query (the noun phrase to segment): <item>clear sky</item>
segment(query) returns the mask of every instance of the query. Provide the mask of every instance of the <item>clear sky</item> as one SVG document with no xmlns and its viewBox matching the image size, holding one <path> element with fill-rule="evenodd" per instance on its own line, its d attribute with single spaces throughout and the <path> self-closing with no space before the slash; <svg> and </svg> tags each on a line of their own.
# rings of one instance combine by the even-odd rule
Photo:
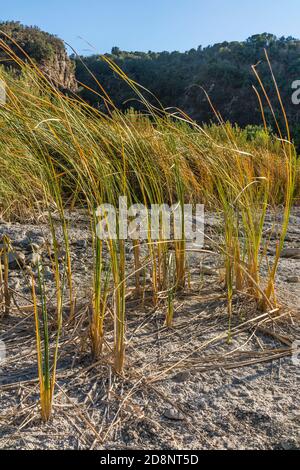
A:
<svg viewBox="0 0 300 470">
<path fill-rule="evenodd" d="M 226 40 L 243 40 L 255 33 L 269 32 L 273 34 L 300 37 L 300 0 L 136 0 L 14 0 L 8 1 L 0 0 L 0 20 L 18 20 L 27 25 L 37 25 L 42 29 L 57 35 L 69 43 L 80 53 L 84 54 L 109 52 L 114 45 L 124 50 L 154 51 L 175 50 L 184 51 L 199 45 L 207 45 Z M 93 45 L 93 49 L 87 43 Z"/>
</svg>

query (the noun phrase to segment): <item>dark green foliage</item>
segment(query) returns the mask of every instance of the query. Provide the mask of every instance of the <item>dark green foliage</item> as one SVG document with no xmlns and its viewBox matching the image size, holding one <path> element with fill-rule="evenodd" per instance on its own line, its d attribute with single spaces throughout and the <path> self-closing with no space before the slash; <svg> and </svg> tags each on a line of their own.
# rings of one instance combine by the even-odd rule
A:
<svg viewBox="0 0 300 470">
<path fill-rule="evenodd" d="M 300 78 L 300 41 L 291 37 L 278 38 L 270 33 L 256 34 L 243 42 L 225 42 L 204 48 L 200 46 L 184 53 L 175 52 L 126 52 L 115 46 L 107 57 L 111 58 L 131 78 L 152 92 L 165 107 L 179 108 L 183 110 L 199 123 L 217 121 L 202 88 L 207 91 L 215 107 L 226 121 L 237 124 L 242 127 L 262 124 L 261 110 L 252 86 L 258 84 L 250 65 L 259 64 L 257 68 L 268 93 L 277 116 L 282 116 L 272 78 L 265 58 L 264 49 L 267 49 L 288 116 L 294 140 L 300 147 L 300 106 L 292 103 L 292 83 Z M 102 93 L 92 75 L 96 77 L 119 109 L 124 110 L 132 107 L 138 110 L 144 110 L 133 90 L 116 74 L 112 72 L 107 63 L 98 56 L 79 57 L 71 56 L 76 67 L 76 79 L 98 93 L 96 94 L 82 86 L 81 97 L 106 113 L 107 107 L 101 97 Z M 35 27 L 27 27 L 17 22 L 0 22 L 0 30 L 12 37 L 37 64 L 51 64 L 54 57 L 65 52 L 64 43 L 58 38 Z M 268 126 L 276 131 L 272 116 L 264 97 L 262 96 Z M 0 40 L 4 39 L 20 57 L 25 58 L 16 46 L 0 32 Z M 0 63 L 14 65 L 0 47 Z M 147 100 L 158 105 L 154 97 L 146 93 Z M 71 74 L 73 69 L 69 62 Z"/>
<path fill-rule="evenodd" d="M 6 44 L 10 46 L 15 53 L 23 59 L 25 59 L 24 54 L 22 54 L 14 42 L 7 38 L 6 34 L 14 40 L 25 52 L 27 54 L 39 64 L 47 61 L 51 61 L 57 53 L 65 50 L 63 41 L 53 35 L 42 31 L 36 26 L 25 26 L 18 22 L 8 22 L 0 22 L 0 39 L 4 40 Z M 0 51 L 0 60 L 7 64 L 8 56 L 2 51 Z"/>
<path fill-rule="evenodd" d="M 258 70 L 275 110 L 279 116 L 279 105 L 269 69 L 266 62 L 263 48 L 267 49 L 288 115 L 295 139 L 300 141 L 299 131 L 300 107 L 292 104 L 292 82 L 300 78 L 300 41 L 290 37 L 278 38 L 271 34 L 264 33 L 252 36 L 243 42 L 225 42 L 204 48 L 192 49 L 184 53 L 176 52 L 126 52 L 114 47 L 108 57 L 118 64 L 127 75 L 151 91 L 162 103 L 166 107 L 179 107 L 199 122 L 208 122 L 215 119 L 210 106 L 201 87 L 207 91 L 215 106 L 221 113 L 224 119 L 243 127 L 249 124 L 260 125 L 262 121 L 260 109 L 257 98 L 251 86 L 258 84 L 250 66 L 259 63 Z M 125 109 L 133 106 L 137 109 L 141 109 L 141 104 L 137 102 L 134 93 L 119 77 L 112 73 L 107 64 L 98 56 L 76 58 L 76 78 L 98 92 L 98 86 L 83 65 L 81 61 L 93 72 L 118 107 Z M 92 104 L 105 110 L 100 97 L 87 90 L 82 90 L 82 96 Z M 274 123 L 265 99 L 262 99 L 268 123 L 274 130 Z M 153 98 L 146 96 L 150 101 L 155 102 Z"/>
</svg>

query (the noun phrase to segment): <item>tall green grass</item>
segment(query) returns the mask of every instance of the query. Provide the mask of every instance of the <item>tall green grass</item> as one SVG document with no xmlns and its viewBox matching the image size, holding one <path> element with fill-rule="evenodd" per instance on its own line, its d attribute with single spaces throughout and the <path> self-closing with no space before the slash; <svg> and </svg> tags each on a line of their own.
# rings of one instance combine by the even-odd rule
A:
<svg viewBox="0 0 300 470">
<path fill-rule="evenodd" d="M 134 266 L 129 273 L 126 258 L 126 245 L 117 228 L 117 239 L 100 240 L 97 236 L 97 207 L 108 202 L 117 208 L 119 195 L 126 196 L 129 204 L 165 204 L 204 203 L 208 209 L 216 211 L 224 219 L 220 243 L 215 245 L 224 260 L 229 322 L 234 314 L 232 301 L 236 292 L 246 292 L 256 299 L 259 308 L 268 309 L 276 304 L 275 291 L 276 272 L 288 225 L 295 187 L 299 189 L 299 169 L 287 122 L 284 130 L 279 129 L 279 139 L 271 135 L 267 128 L 249 140 L 246 131 L 223 121 L 216 111 L 219 125 L 200 126 L 183 113 L 166 111 L 158 102 L 154 107 L 145 98 L 143 89 L 106 58 L 113 72 L 119 75 L 134 91 L 147 110 L 148 116 L 132 112 L 120 113 L 99 83 L 99 91 L 109 112 L 105 115 L 74 96 L 65 96 L 39 71 L 29 58 L 23 63 L 4 43 L 0 44 L 18 65 L 22 73 L 16 76 L 0 68 L 0 77 L 7 86 L 7 103 L 0 107 L 0 209 L 2 217 L 11 220 L 37 216 L 46 212 L 53 239 L 53 270 L 57 293 L 56 304 L 57 317 L 55 350 L 52 369 L 49 360 L 51 346 L 49 341 L 47 299 L 41 268 L 37 282 L 34 278 L 32 291 L 36 329 L 43 420 L 50 418 L 58 356 L 59 338 L 63 323 L 63 296 L 67 286 L 69 317 L 67 324 L 71 328 L 76 318 L 76 295 L 74 291 L 72 260 L 66 211 L 80 206 L 89 214 L 92 239 L 93 275 L 89 308 L 91 353 L 94 359 L 99 359 L 105 347 L 106 322 L 113 316 L 114 347 L 107 350 L 117 372 L 121 373 L 125 364 L 126 342 L 126 298 L 133 294 L 128 285 L 132 277 L 135 287 L 133 295 L 143 301 L 147 287 L 155 306 L 163 299 L 166 307 L 166 326 L 173 326 L 175 297 L 187 287 L 187 253 L 184 229 L 180 240 L 165 241 L 161 233 L 159 240 L 153 240 L 149 223 L 146 243 L 147 255 L 142 260 L 140 240 L 132 242 Z M 263 229 L 267 210 L 282 204 L 284 217 L 277 242 L 275 259 L 266 276 L 261 280 L 261 269 L 264 251 Z M 57 213 L 63 236 L 65 256 L 62 278 L 58 246 L 53 211 Z M 263 94 L 268 100 L 263 84 L 259 81 L 261 91 L 256 90 L 259 101 Z M 150 287 L 142 280 L 147 270 L 150 274 Z M 109 267 L 104 257 L 105 249 L 109 255 Z M 272 74 L 280 103 L 281 99 L 275 79 Z M 40 292 L 40 300 L 35 289 L 36 281 Z M 40 327 L 42 321 L 44 342 L 41 338 Z M 8 275 L 5 266 L 4 277 Z"/>
</svg>

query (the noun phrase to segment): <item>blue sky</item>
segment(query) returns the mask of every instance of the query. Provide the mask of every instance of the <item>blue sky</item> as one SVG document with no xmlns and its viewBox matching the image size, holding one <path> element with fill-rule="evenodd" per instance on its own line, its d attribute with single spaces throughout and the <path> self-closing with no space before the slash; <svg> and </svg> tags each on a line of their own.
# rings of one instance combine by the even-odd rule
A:
<svg viewBox="0 0 300 470">
<path fill-rule="evenodd" d="M 38 26 L 42 29 L 57 35 L 69 43 L 80 53 L 84 54 L 109 52 L 114 45 L 124 50 L 159 51 L 166 50 L 171 51 L 176 50 L 185 51 L 200 44 L 204 46 L 225 40 L 243 40 L 255 33 L 268 32 L 278 35 L 299 37 L 300 1 L 295 0 L 189 0 L 27 0 L 1 1 L 0 20 L 18 20 L 25 24 Z"/>
</svg>

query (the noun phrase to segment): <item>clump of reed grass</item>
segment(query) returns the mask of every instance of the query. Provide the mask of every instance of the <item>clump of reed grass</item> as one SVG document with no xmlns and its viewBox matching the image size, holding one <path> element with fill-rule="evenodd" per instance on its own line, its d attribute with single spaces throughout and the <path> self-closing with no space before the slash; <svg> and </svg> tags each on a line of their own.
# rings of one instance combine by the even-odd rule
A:
<svg viewBox="0 0 300 470">
<path fill-rule="evenodd" d="M 56 300 L 54 328 L 55 334 L 54 351 L 51 359 L 51 345 L 49 317 L 49 311 L 46 286 L 44 274 L 44 267 L 41 261 L 38 261 L 36 280 L 33 271 L 31 274 L 32 297 L 35 326 L 37 353 L 38 372 L 40 391 L 40 396 L 41 416 L 43 421 L 47 422 L 51 416 L 56 377 L 57 364 L 58 360 L 59 342 L 62 328 L 63 310 L 63 296 L 66 268 L 64 270 L 63 276 L 61 277 L 56 248 L 51 259 L 52 268 L 56 286 Z M 54 248 L 57 242 L 54 239 Z"/>
<path fill-rule="evenodd" d="M 103 241 L 97 237 L 97 209 L 101 204 L 110 203 L 115 207 L 120 195 L 126 196 L 130 203 L 142 203 L 148 208 L 151 204 L 178 203 L 183 208 L 184 202 L 202 202 L 223 216 L 223 239 L 216 249 L 223 255 L 228 303 L 229 324 L 233 314 L 232 302 L 236 291 L 246 291 L 256 299 L 259 306 L 265 310 L 275 303 L 275 279 L 280 255 L 284 242 L 296 184 L 299 179 L 296 157 L 279 91 L 267 55 L 267 60 L 285 120 L 285 130 L 280 130 L 277 120 L 279 140 L 265 131 L 263 138 L 247 140 L 244 131 L 224 122 L 211 103 L 219 125 L 200 126 L 179 110 L 166 111 L 157 100 L 154 106 L 145 98 L 143 88 L 134 82 L 115 64 L 103 57 L 113 71 L 130 86 L 147 111 L 148 116 L 130 112 L 125 114 L 120 112 L 98 82 L 99 92 L 107 109 L 106 115 L 74 96 L 65 96 L 40 72 L 31 60 L 21 61 L 6 45 L 0 44 L 17 63 L 22 73 L 18 78 L 0 68 L 0 78 L 7 84 L 7 103 L 0 107 L 0 195 L 2 215 L 8 218 L 24 214 L 39 215 L 46 208 L 54 246 L 53 269 L 55 276 L 57 299 L 56 349 L 51 378 L 49 356 L 48 312 L 42 270 L 39 268 L 38 285 L 41 294 L 41 308 L 38 302 L 33 280 L 33 297 L 37 337 L 39 373 L 41 392 L 42 415 L 45 420 L 50 416 L 54 385 L 59 336 L 62 325 L 62 297 L 65 284 L 69 285 L 70 325 L 74 320 L 76 306 L 66 210 L 84 206 L 89 214 L 93 241 L 93 278 L 90 305 L 90 332 L 92 356 L 98 359 L 102 354 L 105 335 L 105 318 L 111 316 L 110 302 L 114 321 L 114 365 L 116 371 L 121 372 L 125 364 L 127 275 L 126 268 L 125 243 L 117 230 L 117 238 Z M 156 305 L 161 297 L 165 298 L 167 307 L 166 324 L 172 326 L 174 319 L 174 302 L 176 294 L 185 289 L 187 276 L 187 249 L 183 224 L 181 239 L 172 241 L 175 252 L 174 262 L 170 263 L 170 245 L 161 234 L 160 240 L 152 240 L 150 222 L 147 237 L 148 260 L 146 268 L 141 264 L 139 240 L 133 243 L 134 261 L 135 295 L 143 299 L 146 283 L 141 284 L 141 276 L 149 268 L 153 304 Z M 264 249 L 263 228 L 267 211 L 277 204 L 284 204 L 284 215 L 281 231 L 277 244 L 275 260 L 266 277 L 262 280 L 260 273 Z M 63 282 L 59 274 L 58 246 L 51 209 L 58 213 L 66 252 Z M 110 266 L 105 275 L 103 253 L 104 247 L 108 250 Z M 261 90 L 272 112 L 272 106 L 257 73 Z M 42 322 L 45 342 L 43 356 L 39 322 Z M 256 90 L 260 104 L 260 93 Z M 40 321 L 39 308 L 43 317 Z"/>
</svg>

